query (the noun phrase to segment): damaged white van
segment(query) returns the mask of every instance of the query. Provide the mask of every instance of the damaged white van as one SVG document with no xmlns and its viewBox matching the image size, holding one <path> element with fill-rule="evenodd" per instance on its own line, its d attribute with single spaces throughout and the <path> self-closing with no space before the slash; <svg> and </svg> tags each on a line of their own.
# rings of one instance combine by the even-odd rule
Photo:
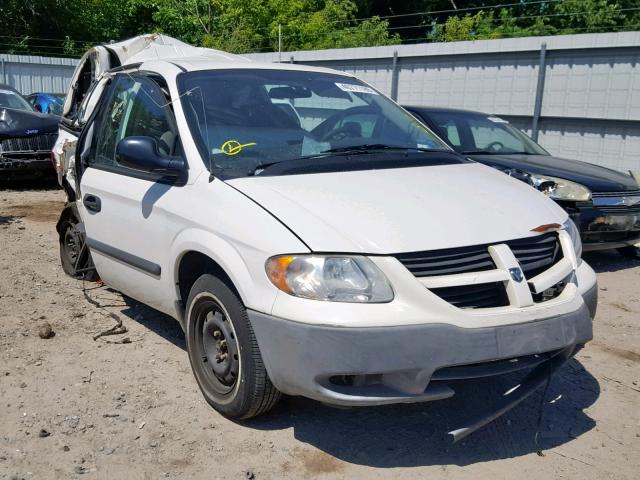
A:
<svg viewBox="0 0 640 480">
<path fill-rule="evenodd" d="M 177 319 L 185 329 L 188 352 L 195 377 L 208 403 L 227 417 L 248 418 L 268 411 L 282 394 L 306 396 L 329 404 L 362 406 L 444 399 L 454 395 L 451 381 L 528 370 L 519 388 L 498 400 L 490 412 L 454 433 L 458 439 L 525 398 L 591 337 L 597 292 L 595 272 L 582 260 L 579 234 L 564 210 L 536 190 L 491 168 L 469 161 L 449 149 L 439 138 L 379 91 L 349 75 L 328 69 L 289 64 L 261 64 L 237 56 L 194 49 L 192 55 L 163 56 L 104 70 L 84 103 L 91 104 L 65 174 L 70 199 L 59 223 L 62 262 L 66 272 L 77 277 L 94 268 L 106 284 Z"/>
</svg>

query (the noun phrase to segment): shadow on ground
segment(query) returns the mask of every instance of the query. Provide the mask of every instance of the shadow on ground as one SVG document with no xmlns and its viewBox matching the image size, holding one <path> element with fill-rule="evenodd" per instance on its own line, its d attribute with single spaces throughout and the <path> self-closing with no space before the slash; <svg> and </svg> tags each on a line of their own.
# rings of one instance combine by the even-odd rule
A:
<svg viewBox="0 0 640 480">
<path fill-rule="evenodd" d="M 640 259 L 636 259 L 624 257 L 615 250 L 604 250 L 606 251 L 592 252 L 586 252 L 583 254 L 583 258 L 597 273 L 610 272 L 614 272 L 625 269 L 640 266 Z"/>
<path fill-rule="evenodd" d="M 127 306 L 119 312 L 125 315 L 130 319 L 137 322 L 171 343 L 186 352 L 186 343 L 184 333 L 180 325 L 175 319 L 156 310 L 131 298 L 122 295 L 124 301 Z"/>
<path fill-rule="evenodd" d="M 293 428 L 295 438 L 345 462 L 380 468 L 406 467 L 455 464 L 461 466 L 498 459 L 515 457 L 561 445 L 594 428 L 595 422 L 583 411 L 597 400 L 600 390 L 598 382 L 575 360 L 571 360 L 553 377 L 545 399 L 538 448 L 534 440 L 539 416 L 542 394 L 540 390 L 510 412 L 455 445 L 450 445 L 445 433 L 458 427 L 475 412 L 490 405 L 492 400 L 503 392 L 507 379 L 459 382 L 455 387 L 456 394 L 452 399 L 421 404 L 399 405 L 339 410 L 303 398 L 286 398 L 269 415 L 242 423 L 251 428 L 270 430 Z"/>
<path fill-rule="evenodd" d="M 564 444 L 594 428 L 595 422 L 583 411 L 597 400 L 601 389 L 597 381 L 577 360 L 571 359 L 552 378 L 542 409 L 543 414 L 540 426 L 539 446 L 534 442 L 542 399 L 542 390 L 538 391 L 513 410 L 455 445 L 450 445 L 445 433 L 461 426 L 464 421 L 488 406 L 507 388 L 517 383 L 518 376 L 506 376 L 498 380 L 475 380 L 453 384 L 456 395 L 451 399 L 429 403 L 346 409 L 337 409 L 300 397 L 284 397 L 271 413 L 239 424 L 247 428 L 270 431 L 292 428 L 296 439 L 344 462 L 380 468 L 406 467 L 449 464 L 466 465 L 498 459 L 517 457 Z M 125 298 L 127 305 L 121 312 L 181 349 L 186 349 L 183 331 L 175 320 L 131 299 Z"/>
</svg>

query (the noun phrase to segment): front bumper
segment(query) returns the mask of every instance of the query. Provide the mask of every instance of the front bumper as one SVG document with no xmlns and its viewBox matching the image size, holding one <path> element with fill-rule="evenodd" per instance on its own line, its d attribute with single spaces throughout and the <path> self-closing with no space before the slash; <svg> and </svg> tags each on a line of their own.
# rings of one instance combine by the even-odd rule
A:
<svg viewBox="0 0 640 480">
<path fill-rule="evenodd" d="M 622 207 L 615 207 L 597 206 L 589 204 L 577 205 L 573 208 L 565 206 L 574 222 L 579 225 L 584 251 L 591 251 L 618 248 L 640 242 L 640 206 Z"/>
<path fill-rule="evenodd" d="M 496 374 L 515 370 L 500 368 L 495 361 L 523 357 L 523 366 L 530 366 L 548 360 L 556 353 L 587 342 L 592 339 L 592 323 L 597 301 L 597 285 L 582 294 L 583 301 L 575 311 L 529 322 L 477 328 L 467 328 L 444 323 L 382 327 L 337 327 L 300 323 L 249 310 L 249 315 L 269 376 L 276 387 L 285 394 L 300 395 L 331 404 L 360 406 L 416 402 L 449 398 L 455 393 L 445 380 L 465 378 L 464 370 L 450 368 L 460 366 L 475 366 L 467 378 Z"/>
<path fill-rule="evenodd" d="M 55 170 L 52 164 L 49 151 L 41 151 L 43 152 L 16 153 L 0 154 L 0 180 L 17 180 L 26 179 L 51 178 L 55 177 Z"/>
</svg>

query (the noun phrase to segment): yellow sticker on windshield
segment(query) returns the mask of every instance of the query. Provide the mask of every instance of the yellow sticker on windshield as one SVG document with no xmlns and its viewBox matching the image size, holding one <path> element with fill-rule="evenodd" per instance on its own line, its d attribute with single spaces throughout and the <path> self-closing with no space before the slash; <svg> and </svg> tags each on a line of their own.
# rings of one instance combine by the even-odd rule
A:
<svg viewBox="0 0 640 480">
<path fill-rule="evenodd" d="M 221 149 L 222 153 L 229 155 L 236 155 L 240 153 L 243 148 L 256 145 L 257 143 L 253 142 L 242 144 L 236 140 L 229 140 L 222 144 Z"/>
</svg>

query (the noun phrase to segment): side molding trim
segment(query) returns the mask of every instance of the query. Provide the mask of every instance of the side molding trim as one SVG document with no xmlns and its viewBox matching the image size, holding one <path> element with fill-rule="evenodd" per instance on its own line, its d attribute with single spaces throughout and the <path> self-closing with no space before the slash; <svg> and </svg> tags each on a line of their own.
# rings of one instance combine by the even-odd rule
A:
<svg viewBox="0 0 640 480">
<path fill-rule="evenodd" d="M 161 266 L 145 259 L 124 251 L 91 238 L 87 237 L 86 242 L 89 248 L 139 270 L 147 274 L 157 277 L 161 277 Z"/>
</svg>

